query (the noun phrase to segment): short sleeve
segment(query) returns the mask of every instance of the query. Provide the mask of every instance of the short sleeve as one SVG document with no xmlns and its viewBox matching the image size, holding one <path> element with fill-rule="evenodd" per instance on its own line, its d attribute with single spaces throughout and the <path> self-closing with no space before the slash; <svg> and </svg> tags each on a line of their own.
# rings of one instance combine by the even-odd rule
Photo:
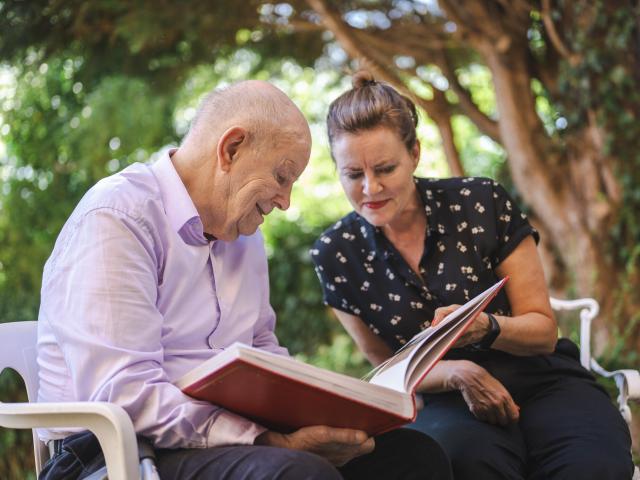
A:
<svg viewBox="0 0 640 480">
<path fill-rule="evenodd" d="M 496 234 L 497 246 L 494 253 L 493 265 L 496 266 L 506 259 L 515 249 L 523 239 L 530 235 L 532 235 L 537 244 L 539 241 L 539 233 L 531 225 L 528 220 L 526 215 L 520 210 L 513 200 L 502 186 L 496 182 L 493 182 L 493 201 L 495 206 L 496 218 Z"/>
<path fill-rule="evenodd" d="M 343 270 L 341 263 L 346 262 L 346 257 L 341 254 L 334 244 L 334 239 L 324 233 L 316 241 L 310 251 L 311 258 L 315 266 L 315 270 L 322 288 L 324 304 L 329 306 L 353 314 L 347 306 L 349 303 L 343 290 L 340 284 L 342 279 L 347 280 L 341 272 Z"/>
</svg>

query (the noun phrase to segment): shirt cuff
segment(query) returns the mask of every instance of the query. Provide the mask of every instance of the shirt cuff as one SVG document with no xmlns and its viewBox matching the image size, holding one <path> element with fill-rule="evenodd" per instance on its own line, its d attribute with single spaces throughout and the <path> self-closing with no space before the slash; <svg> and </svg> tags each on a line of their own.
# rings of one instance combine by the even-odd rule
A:
<svg viewBox="0 0 640 480">
<path fill-rule="evenodd" d="M 207 441 L 207 448 L 229 445 L 252 445 L 256 437 L 268 429 L 242 417 L 227 411 L 222 411 L 216 418 L 209 430 Z"/>
</svg>

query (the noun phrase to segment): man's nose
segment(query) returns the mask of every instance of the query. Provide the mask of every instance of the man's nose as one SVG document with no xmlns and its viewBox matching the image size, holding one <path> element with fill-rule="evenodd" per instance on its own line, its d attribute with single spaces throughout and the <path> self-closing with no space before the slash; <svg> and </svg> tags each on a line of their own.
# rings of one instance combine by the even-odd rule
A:
<svg viewBox="0 0 640 480">
<path fill-rule="evenodd" d="M 281 193 L 274 199 L 274 202 L 277 207 L 278 208 L 284 211 L 288 209 L 290 205 L 291 194 L 292 190 L 292 186 L 289 186 Z"/>
</svg>

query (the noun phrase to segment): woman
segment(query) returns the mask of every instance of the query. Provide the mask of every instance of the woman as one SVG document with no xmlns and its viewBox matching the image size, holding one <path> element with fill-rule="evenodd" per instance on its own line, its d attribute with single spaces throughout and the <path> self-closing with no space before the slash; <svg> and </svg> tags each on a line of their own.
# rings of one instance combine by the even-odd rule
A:
<svg viewBox="0 0 640 480">
<path fill-rule="evenodd" d="M 536 249 L 538 234 L 499 184 L 486 178 L 414 179 L 421 147 L 416 137 L 417 116 L 414 104 L 389 86 L 375 81 L 368 72 L 360 72 L 354 79 L 354 87 L 331 103 L 327 120 L 331 150 L 344 191 L 354 209 L 319 238 L 311 252 L 324 292 L 324 298 L 372 365 L 380 364 L 414 335 L 507 275 L 509 282 L 459 342 L 429 374 L 419 388 L 426 403 L 413 426 L 438 440 L 451 458 L 456 479 L 623 479 L 632 477 L 629 430 L 609 398 L 577 360 L 577 347 L 567 340 L 557 341 L 557 327 L 550 306 L 542 268 Z"/>
</svg>

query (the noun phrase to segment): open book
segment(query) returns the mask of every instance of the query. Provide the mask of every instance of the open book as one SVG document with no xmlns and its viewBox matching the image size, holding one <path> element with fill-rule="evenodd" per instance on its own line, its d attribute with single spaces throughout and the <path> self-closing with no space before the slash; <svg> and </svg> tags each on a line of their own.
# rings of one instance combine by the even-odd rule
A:
<svg viewBox="0 0 640 480">
<path fill-rule="evenodd" d="M 242 344 L 236 343 L 184 375 L 175 383 L 183 392 L 197 399 L 208 401 L 274 430 L 289 432 L 305 426 L 322 425 L 363 430 L 372 436 L 413 421 L 416 417 L 415 390 L 427 373 L 456 341 L 494 297 L 508 278 L 504 278 L 494 285 L 448 315 L 436 326 L 421 331 L 391 357 L 368 375 L 369 381 L 361 380 L 306 364 L 289 357 L 274 354 Z"/>
</svg>

